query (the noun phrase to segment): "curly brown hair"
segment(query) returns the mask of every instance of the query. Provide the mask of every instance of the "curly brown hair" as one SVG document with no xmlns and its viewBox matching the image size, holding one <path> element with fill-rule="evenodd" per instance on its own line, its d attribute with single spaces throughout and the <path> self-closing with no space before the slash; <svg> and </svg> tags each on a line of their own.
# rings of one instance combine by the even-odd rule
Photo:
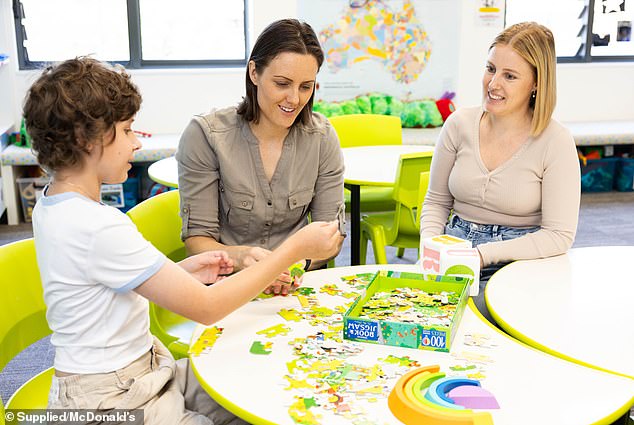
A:
<svg viewBox="0 0 634 425">
<path fill-rule="evenodd" d="M 43 72 L 30 88 L 25 99 L 23 111 L 27 131 L 31 137 L 33 149 L 36 153 L 39 164 L 48 171 L 52 172 L 81 164 L 84 156 L 89 152 L 89 145 L 96 143 L 110 144 L 116 136 L 115 123 L 130 119 L 138 112 L 142 100 L 139 91 L 123 68 L 115 68 L 106 63 L 87 57 L 78 57 L 47 68 Z M 111 131 L 112 137 L 106 142 L 105 137 Z"/>
</svg>

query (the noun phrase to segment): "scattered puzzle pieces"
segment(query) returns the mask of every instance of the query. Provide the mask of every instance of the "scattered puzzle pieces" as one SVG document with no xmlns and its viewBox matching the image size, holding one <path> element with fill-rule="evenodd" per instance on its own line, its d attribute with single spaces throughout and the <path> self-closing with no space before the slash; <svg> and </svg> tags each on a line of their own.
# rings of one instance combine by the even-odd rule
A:
<svg viewBox="0 0 634 425">
<path fill-rule="evenodd" d="M 378 359 L 386 363 L 391 363 L 396 364 L 402 366 L 412 367 L 416 367 L 420 366 L 419 362 L 415 360 L 410 359 L 409 356 L 399 357 L 391 355 L 389 355 L 385 358 Z"/>
<path fill-rule="evenodd" d="M 190 348 L 187 353 L 194 356 L 198 356 L 202 353 L 207 351 L 211 349 L 215 343 L 222 333 L 223 329 L 215 326 L 205 329 L 194 344 Z"/>
<path fill-rule="evenodd" d="M 492 363 L 493 361 L 489 356 L 470 352 L 464 351 L 460 353 L 452 353 L 452 356 L 458 360 L 462 360 L 470 363 L 483 364 Z"/>
<path fill-rule="evenodd" d="M 321 287 L 320 290 L 321 293 L 326 293 L 330 295 L 338 295 L 341 291 L 337 286 L 336 284 L 326 284 Z"/>
<path fill-rule="evenodd" d="M 462 365 L 450 366 L 449 369 L 453 371 L 464 371 L 476 369 L 476 366 L 472 364 L 463 366 Z"/>
<path fill-rule="evenodd" d="M 292 321 L 297 322 L 301 321 L 302 316 L 301 315 L 297 310 L 291 309 L 282 309 L 277 313 L 281 316 L 286 320 L 288 321 Z"/>
<path fill-rule="evenodd" d="M 304 286 L 297 288 L 296 293 L 305 296 L 309 296 L 314 294 L 315 293 L 315 289 L 311 287 L 307 287 Z"/>
<path fill-rule="evenodd" d="M 298 300 L 300 303 L 301 307 L 305 308 L 309 306 L 309 302 L 307 297 L 303 295 L 299 294 L 295 294 L 298 299 Z"/>
<path fill-rule="evenodd" d="M 315 415 L 309 410 L 313 405 L 309 403 L 306 403 L 304 398 L 296 397 L 296 401 L 289 409 L 289 414 L 295 423 L 303 425 L 319 425 L 321 422 L 321 415 Z"/>
<path fill-rule="evenodd" d="M 464 339 L 464 344 L 468 346 L 476 346 L 484 348 L 491 348 L 497 346 L 497 345 L 492 339 L 489 335 L 481 334 L 474 334 L 466 333 Z"/>
<path fill-rule="evenodd" d="M 272 350 L 272 342 L 267 342 L 263 343 L 259 341 L 254 341 L 251 346 L 250 351 L 253 354 L 262 355 L 266 355 L 271 354 Z"/>
<path fill-rule="evenodd" d="M 272 338 L 279 335 L 287 335 L 292 329 L 283 324 L 278 324 L 259 331 L 255 334 L 266 336 L 268 338 Z"/>
</svg>

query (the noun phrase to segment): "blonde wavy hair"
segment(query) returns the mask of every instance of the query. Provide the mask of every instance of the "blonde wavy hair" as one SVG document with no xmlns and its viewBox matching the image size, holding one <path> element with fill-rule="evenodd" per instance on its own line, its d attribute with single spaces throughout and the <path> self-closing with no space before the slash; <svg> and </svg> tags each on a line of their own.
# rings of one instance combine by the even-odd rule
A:
<svg viewBox="0 0 634 425">
<path fill-rule="evenodd" d="M 531 135 L 538 136 L 549 125 L 556 103 L 556 58 L 554 38 L 552 32 L 546 27 L 534 22 L 523 22 L 508 27 L 497 36 L 490 46 L 489 50 L 498 45 L 509 46 L 523 58 L 532 68 L 536 83 L 535 97 L 530 99 L 530 106 L 533 110 L 533 115 L 531 127 Z"/>
</svg>

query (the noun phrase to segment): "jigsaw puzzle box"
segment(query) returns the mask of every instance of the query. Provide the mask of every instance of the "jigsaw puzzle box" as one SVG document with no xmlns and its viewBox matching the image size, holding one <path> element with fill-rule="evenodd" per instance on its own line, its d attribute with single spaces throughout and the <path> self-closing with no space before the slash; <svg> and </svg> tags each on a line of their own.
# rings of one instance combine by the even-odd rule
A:
<svg viewBox="0 0 634 425">
<path fill-rule="evenodd" d="M 344 338 L 348 340 L 411 348 L 448 352 L 461 319 L 469 297 L 469 289 L 472 279 L 461 277 L 387 271 L 378 271 L 366 287 L 344 315 Z M 377 292 L 391 292 L 398 288 L 417 288 L 430 293 L 450 292 L 457 294 L 458 298 L 455 310 L 448 326 L 426 325 L 421 323 L 390 320 L 389 316 L 384 320 L 360 317 L 364 306 Z"/>
</svg>

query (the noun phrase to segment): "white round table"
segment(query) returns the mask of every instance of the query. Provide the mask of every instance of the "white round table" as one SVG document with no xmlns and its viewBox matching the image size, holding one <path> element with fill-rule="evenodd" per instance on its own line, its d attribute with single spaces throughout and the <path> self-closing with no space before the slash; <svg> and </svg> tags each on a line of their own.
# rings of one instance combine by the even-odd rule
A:
<svg viewBox="0 0 634 425">
<path fill-rule="evenodd" d="M 485 295 L 488 308 L 499 325 L 510 334 L 530 345 L 560 357 L 634 378 L 634 275 L 629 267 L 634 259 L 634 246 L 594 247 L 572 249 L 565 255 L 544 259 L 514 262 L 504 267 L 493 275 L 486 287 Z"/>
<path fill-rule="evenodd" d="M 148 169 L 148 174 L 150 178 L 156 182 L 169 187 L 178 188 L 178 172 L 177 163 L 175 157 L 172 156 L 167 158 L 162 159 L 151 164 Z"/>
<path fill-rule="evenodd" d="M 442 371 L 449 373 L 467 357 L 482 374 L 481 385 L 495 395 L 501 409 L 476 410 L 490 413 L 495 425 L 610 423 L 629 410 L 634 392 L 634 380 L 575 364 L 541 352 L 518 342 L 490 325 L 478 315 L 470 301 L 463 316 L 449 353 L 363 343 L 353 343 L 362 348 L 362 352 L 338 356 L 331 364 L 313 363 L 316 375 L 342 368 L 338 361 L 372 368 L 390 355 L 402 359 L 406 356 L 419 362 L 420 366 L 439 365 Z M 290 312 L 303 309 L 297 296 L 278 296 L 248 303 L 214 325 L 223 330 L 211 347 L 198 355 L 190 354 L 190 362 L 202 386 L 223 406 L 252 424 L 295 424 L 289 413 L 297 408 L 298 396 L 318 400 L 319 393 L 310 377 L 302 378 L 295 367 L 307 367 L 293 348 L 293 343 L 322 332 L 324 340 L 335 341 L 328 333 L 336 332 L 337 314 L 327 315 L 332 322 L 327 325 L 304 316 L 295 321 L 282 318 L 280 311 Z M 381 366 L 387 374 L 387 379 L 355 378 L 346 382 L 347 391 L 342 393 L 334 383 L 334 391 L 343 394 L 342 404 L 350 406 L 355 415 L 336 414 L 325 405 L 310 407 L 311 415 L 322 415 L 318 423 L 331 425 L 360 423 L 401 424 L 392 414 L 387 404 L 386 395 L 399 377 L 390 375 L 387 366 Z M 304 275 L 303 287 L 312 287 L 320 308 L 334 309 L 354 300 L 320 290 L 325 284 L 335 284 L 342 292 L 350 291 L 350 287 L 340 281 L 340 277 L 384 269 L 417 272 L 419 267 L 412 265 L 369 265 L 352 267 L 340 267 L 310 272 Z M 250 350 L 254 341 L 271 342 L 270 355 L 254 354 Z M 288 328 L 288 332 L 265 337 L 261 332 L 273 326 Z M 470 345 L 469 336 L 489 340 L 489 346 Z M 200 324 L 194 333 L 192 348 L 205 327 Z M 374 388 L 370 400 L 362 394 L 364 388 Z M 329 389 L 324 381 L 322 391 Z M 459 375 L 470 372 L 455 372 Z"/>
</svg>

